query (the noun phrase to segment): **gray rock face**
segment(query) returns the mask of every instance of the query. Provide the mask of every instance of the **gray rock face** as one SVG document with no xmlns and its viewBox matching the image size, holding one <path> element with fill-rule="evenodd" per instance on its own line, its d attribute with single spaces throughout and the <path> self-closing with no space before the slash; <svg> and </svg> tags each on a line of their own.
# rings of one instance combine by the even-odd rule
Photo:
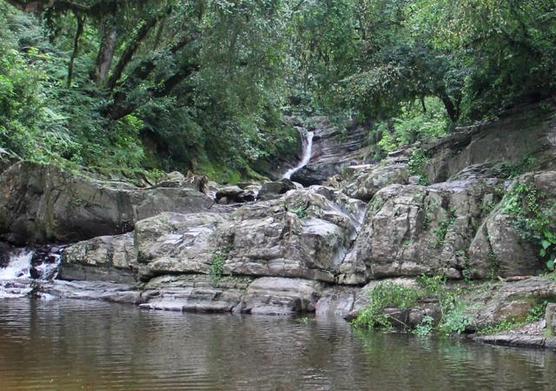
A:
<svg viewBox="0 0 556 391">
<path fill-rule="evenodd" d="M 38 243 L 58 241 L 69 242 L 104 235 L 113 235 L 131 231 L 136 221 L 170 210 L 185 213 L 205 210 L 212 205 L 212 201 L 202 193 L 189 188 L 162 188 L 142 189 L 117 187 L 112 184 L 79 177 L 50 166 L 44 166 L 27 162 L 22 162 L 14 165 L 0 175 L 0 235 L 15 243 Z"/>
<path fill-rule="evenodd" d="M 193 312 L 231 312 L 240 310 L 240 304 L 251 279 L 247 278 L 233 278 L 225 277 L 220 280 L 217 285 L 213 284 L 207 275 L 182 275 L 180 276 L 164 276 L 154 278 L 145 286 L 143 296 L 145 302 L 140 305 L 141 308 L 176 311 Z"/>
<path fill-rule="evenodd" d="M 61 279 L 68 280 L 87 280 L 112 281 L 122 283 L 130 283 L 135 282 L 138 268 L 136 249 L 134 243 L 133 232 L 121 235 L 97 237 L 86 241 L 79 242 L 66 248 L 64 252 L 61 270 L 59 275 Z"/>
<path fill-rule="evenodd" d="M 141 291 L 134 286 L 126 284 L 121 284 L 99 281 L 72 281 L 52 280 L 54 281 L 43 282 L 33 289 L 36 296 L 48 299 L 53 298 L 60 298 L 84 300 L 100 300 L 117 303 L 134 304 L 139 304 L 142 302 Z"/>
<path fill-rule="evenodd" d="M 365 206 L 361 201 L 351 199 L 340 193 L 324 187 L 315 188 L 291 191 L 280 199 L 246 205 L 226 213 L 197 213 L 183 214 L 166 212 L 140 221 L 136 224 L 134 232 L 122 235 L 100 237 L 76 243 L 66 249 L 61 276 L 67 279 L 96 279 L 110 281 L 128 282 L 136 277 L 147 281 L 156 276 L 170 274 L 211 274 L 215 262 L 220 262 L 223 275 L 244 276 L 269 276 L 311 279 L 321 281 L 334 282 L 345 255 L 352 244 L 361 225 Z"/>
<path fill-rule="evenodd" d="M 283 194 L 290 190 L 296 189 L 295 184 L 291 181 L 287 179 L 280 179 L 282 180 L 271 182 L 267 182 L 263 184 L 257 196 L 259 200 L 265 201 L 278 198 Z"/>
<path fill-rule="evenodd" d="M 554 336 L 556 335 L 556 303 L 551 303 L 547 305 L 545 312 L 545 318 L 546 324 L 547 334 Z"/>
<path fill-rule="evenodd" d="M 299 313 L 314 312 L 316 304 L 322 288 L 320 282 L 300 279 L 269 277 L 265 277 L 256 280 L 250 284 L 243 299 L 241 312 L 254 314 L 273 315 L 286 315 Z"/>
<path fill-rule="evenodd" d="M 137 222 L 135 233 L 135 245 L 138 253 L 139 269 L 142 278 L 146 279 L 156 275 L 175 273 L 199 273 L 208 274 L 214 257 L 221 246 L 217 228 L 225 222 L 227 216 L 213 213 L 180 214 L 176 213 L 163 213 L 154 217 Z"/>
<path fill-rule="evenodd" d="M 482 125 L 459 129 L 448 137 L 442 139 L 432 146 L 427 148 L 427 155 L 431 157 L 427 165 L 428 177 L 431 182 L 445 181 L 470 166 L 501 162 L 519 163 L 526 157 L 535 156 L 541 169 L 555 169 L 556 163 L 556 120 L 553 107 L 550 112 L 538 106 L 524 107 L 515 112 L 506 114 L 504 118 L 494 122 Z"/>
<path fill-rule="evenodd" d="M 228 214 L 214 213 L 176 214 L 166 213 L 138 222 L 135 232 L 135 244 L 137 248 L 141 277 L 146 278 L 156 275 L 171 273 L 210 273 L 211 266 L 217 257 L 222 259 L 223 272 L 229 275 L 299 277 L 333 282 L 335 274 L 355 236 L 361 217 L 362 204 L 329 190 L 318 188 L 290 192 L 281 199 L 243 206 Z"/>
<path fill-rule="evenodd" d="M 359 199 L 366 202 L 370 201 L 376 192 L 385 187 L 392 184 L 409 184 L 410 174 L 407 166 L 408 156 L 389 157 L 379 164 L 350 167 L 347 178 L 342 181 L 340 185 L 343 192 L 350 197 Z"/>
<path fill-rule="evenodd" d="M 346 167 L 363 162 L 365 157 L 368 153 L 367 143 L 368 129 L 360 128 L 345 130 L 341 130 L 332 125 L 326 117 L 316 117 L 312 119 L 314 123 L 310 130 L 314 132 L 312 155 L 310 162 L 305 167 L 298 171 L 292 176 L 292 180 L 305 186 L 320 185 L 329 178 L 342 172 Z"/>
<path fill-rule="evenodd" d="M 417 276 L 421 274 L 444 274 L 453 278 L 462 278 L 462 272 L 468 268 L 467 250 L 482 219 L 485 215 L 484 205 L 497 197 L 497 181 L 474 180 L 442 183 L 427 187 L 415 185 L 391 185 L 379 191 L 369 205 L 363 227 L 352 250 L 341 267 L 342 275 L 339 282 L 348 283 L 363 283 L 370 278 L 378 278 L 402 276 Z"/>
<path fill-rule="evenodd" d="M 507 320 L 524 320 L 535 305 L 547 301 L 555 300 L 556 294 L 556 282 L 540 277 L 532 277 L 526 279 L 510 282 L 486 284 L 483 288 L 470 293 L 465 299 L 469 303 L 468 308 L 468 314 L 472 321 L 472 327 L 476 329 L 495 325 Z"/>
<path fill-rule="evenodd" d="M 539 257 L 539 246 L 524 238 L 522 233 L 516 228 L 516 217 L 507 212 L 505 208 L 511 195 L 511 188 L 502 201 L 482 224 L 470 247 L 469 253 L 470 263 L 475 278 L 485 278 L 494 273 L 504 277 L 518 275 L 533 275 L 543 270 L 544 266 Z M 551 219 L 555 218 L 553 208 L 554 202 L 556 202 L 556 170 L 524 175 L 516 180 L 513 186 L 524 184 L 533 189 L 537 189 L 543 199 L 540 205 L 543 215 Z"/>
</svg>

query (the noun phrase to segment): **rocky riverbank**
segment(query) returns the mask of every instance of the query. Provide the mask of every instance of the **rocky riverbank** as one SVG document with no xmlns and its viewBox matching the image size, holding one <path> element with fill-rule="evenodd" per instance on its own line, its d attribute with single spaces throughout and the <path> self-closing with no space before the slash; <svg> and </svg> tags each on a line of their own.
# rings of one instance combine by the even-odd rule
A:
<svg viewBox="0 0 556 391">
<path fill-rule="evenodd" d="M 133 303 L 150 309 L 261 314 L 333 314 L 353 318 L 369 304 L 369 292 L 385 280 L 411 285 L 420 276 L 446 276 L 449 285 L 469 287 L 460 299 L 468 303 L 464 333 L 473 333 L 512 320 L 523 319 L 539 303 L 556 301 L 556 281 L 538 275 L 544 272 L 546 259 L 539 255 L 539 242 L 525 236 L 512 203 L 535 199 L 534 212 L 549 219 L 547 227 L 553 230 L 556 193 L 556 122 L 553 109 L 526 108 L 494 123 L 461 130 L 432 145 L 415 146 L 392 154 L 380 163 L 370 164 L 363 160 L 364 145 L 352 140 L 344 143 L 354 154 L 334 160 L 330 147 L 318 143 L 335 133 L 328 125 L 324 131 L 315 130 L 315 152 L 328 156 L 309 165 L 291 177 L 307 183 L 323 183 L 305 188 L 287 180 L 223 187 L 174 172 L 154 187 L 142 188 L 119 182 L 105 181 L 62 171 L 55 167 L 11 160 L 0 176 L 0 232 L 4 259 L 14 246 L 64 245 L 58 279 L 35 280 L 29 295 L 90 298 Z M 403 323 L 415 327 L 436 310 L 434 300 L 423 300 L 414 308 L 402 311 Z M 319 164 L 326 166 L 326 179 L 309 175 L 311 167 L 318 171 Z M 479 337 L 482 342 L 501 343 L 501 337 Z M 536 345 L 553 346 L 552 340 L 544 339 Z"/>
</svg>

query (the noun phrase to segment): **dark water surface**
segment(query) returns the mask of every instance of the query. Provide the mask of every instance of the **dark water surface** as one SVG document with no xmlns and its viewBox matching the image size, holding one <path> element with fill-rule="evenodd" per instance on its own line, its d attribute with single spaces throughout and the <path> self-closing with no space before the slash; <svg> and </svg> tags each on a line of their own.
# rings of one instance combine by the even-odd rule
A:
<svg viewBox="0 0 556 391">
<path fill-rule="evenodd" d="M 228 315 L 206 315 L 143 311 L 131 306 L 95 302 L 67 301 L 37 301 L 22 299 L 5 299 L 0 302 L 0 390 L 76 390 L 83 389 L 108 390 L 334 390 L 556 390 L 556 355 L 552 352 L 498 348 L 450 340 L 421 340 L 413 337 L 355 332 L 343 321 L 303 321 L 271 317 L 243 317 Z"/>
</svg>

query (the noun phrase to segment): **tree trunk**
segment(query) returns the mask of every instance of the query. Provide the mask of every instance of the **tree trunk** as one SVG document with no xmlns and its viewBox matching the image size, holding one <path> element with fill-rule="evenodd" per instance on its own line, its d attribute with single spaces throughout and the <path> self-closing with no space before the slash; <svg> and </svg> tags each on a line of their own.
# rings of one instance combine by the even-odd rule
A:
<svg viewBox="0 0 556 391">
<path fill-rule="evenodd" d="M 450 119 L 453 123 L 456 123 L 459 119 L 460 115 L 460 111 L 459 102 L 458 104 L 454 104 L 451 99 L 447 94 L 445 91 L 441 91 L 438 95 L 439 99 L 440 98 L 444 105 L 447 113 Z"/>
<path fill-rule="evenodd" d="M 101 43 L 97 57 L 94 78 L 95 82 L 100 86 L 104 85 L 108 77 L 112 63 L 117 43 L 117 30 L 114 22 L 114 18 L 110 17 L 103 22 L 103 34 Z"/>
<path fill-rule="evenodd" d="M 79 48 L 79 42 L 84 29 L 84 24 L 85 18 L 78 14 L 76 14 L 77 26 L 73 44 L 73 49 L 71 57 L 69 63 L 68 68 L 67 83 L 67 87 L 70 88 L 71 86 L 73 75 L 74 65 L 75 59 L 77 56 Z"/>
</svg>

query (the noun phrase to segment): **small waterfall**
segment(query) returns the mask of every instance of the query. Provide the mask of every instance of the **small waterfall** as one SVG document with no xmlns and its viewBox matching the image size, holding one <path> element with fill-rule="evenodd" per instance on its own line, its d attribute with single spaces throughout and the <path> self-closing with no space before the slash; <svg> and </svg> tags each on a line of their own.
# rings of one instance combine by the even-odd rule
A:
<svg viewBox="0 0 556 391">
<path fill-rule="evenodd" d="M 31 262 L 34 252 L 24 249 L 20 249 L 10 256 L 9 263 L 6 267 L 0 269 L 0 280 L 11 280 L 21 278 L 30 278 Z"/>
<path fill-rule="evenodd" d="M 303 143 L 303 154 L 302 159 L 298 165 L 288 170 L 282 177 L 286 179 L 291 179 L 292 175 L 307 165 L 311 159 L 313 143 L 314 132 L 309 131 L 304 134 L 305 136 Z"/>
<path fill-rule="evenodd" d="M 8 264 L 5 268 L 0 268 L 0 298 L 15 298 L 24 297 L 30 294 L 33 289 L 31 285 L 30 272 L 32 267 L 31 263 L 33 255 L 33 252 L 26 249 L 20 249 L 10 255 Z"/>
<path fill-rule="evenodd" d="M 57 276 L 61 260 L 62 247 L 47 247 L 39 249 L 32 250 L 27 248 L 13 250 L 10 254 L 8 264 L 4 267 L 0 267 L 0 298 L 13 298 L 24 297 L 32 294 L 37 285 L 36 280 L 45 281 L 52 280 Z"/>
</svg>

